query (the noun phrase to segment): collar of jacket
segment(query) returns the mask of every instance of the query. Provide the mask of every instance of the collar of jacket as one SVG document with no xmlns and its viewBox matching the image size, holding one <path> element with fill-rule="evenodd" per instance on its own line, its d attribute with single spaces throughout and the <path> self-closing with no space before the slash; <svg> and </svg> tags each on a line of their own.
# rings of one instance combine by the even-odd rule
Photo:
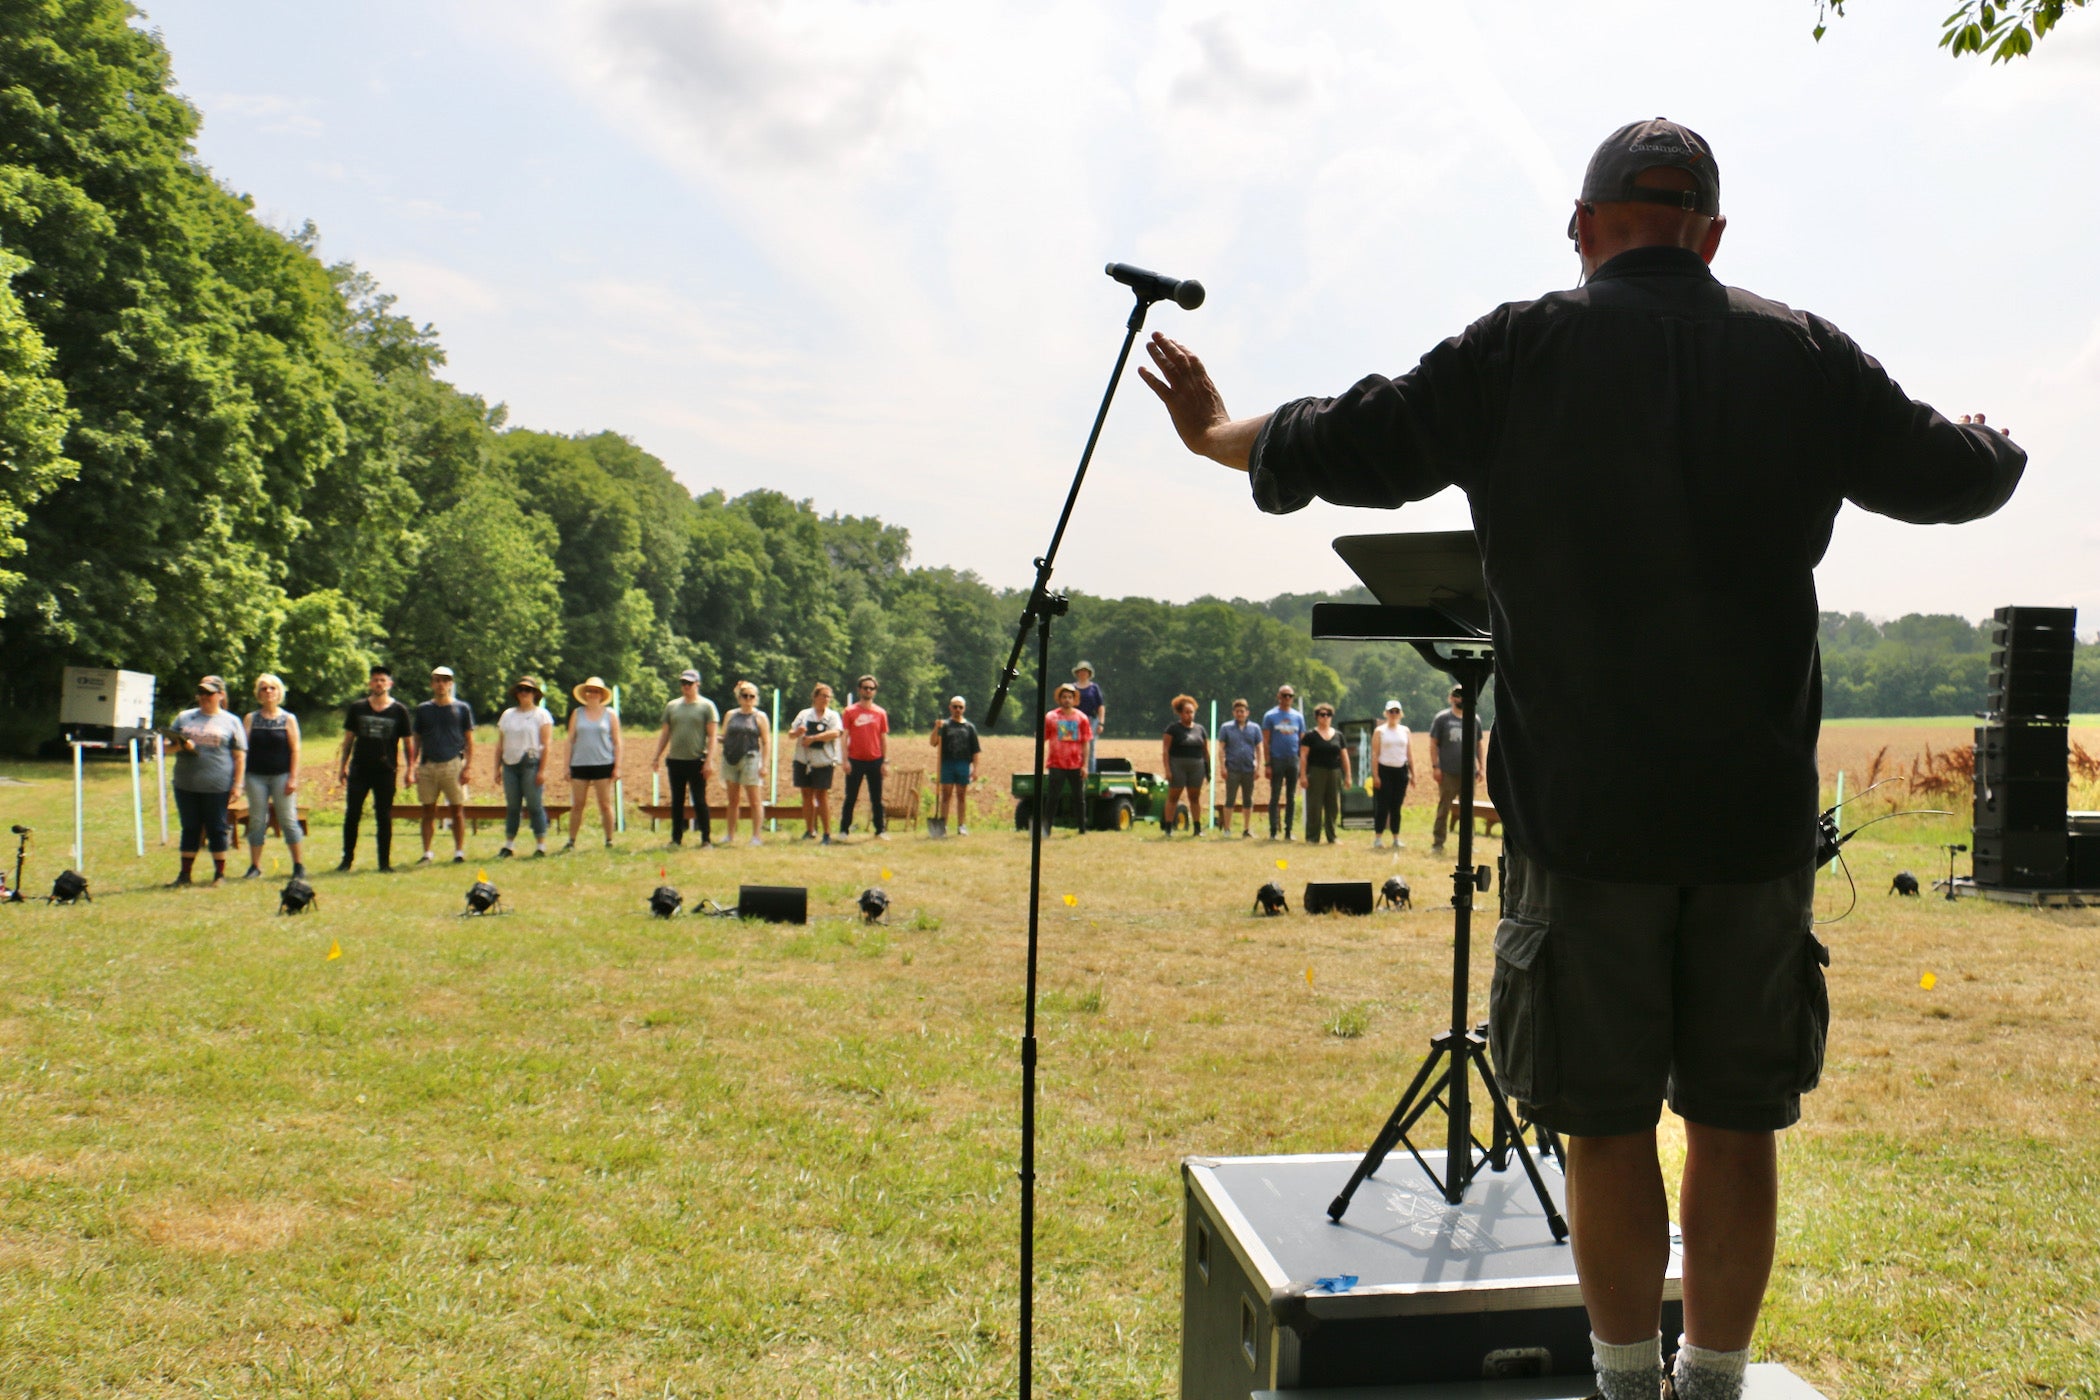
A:
<svg viewBox="0 0 2100 1400">
<path fill-rule="evenodd" d="M 1589 279 L 1591 283 L 1612 278 L 1631 276 L 1695 276 L 1713 281 L 1711 269 L 1695 250 L 1666 246 L 1651 246 L 1630 249 L 1615 256 L 1596 271 Z"/>
</svg>

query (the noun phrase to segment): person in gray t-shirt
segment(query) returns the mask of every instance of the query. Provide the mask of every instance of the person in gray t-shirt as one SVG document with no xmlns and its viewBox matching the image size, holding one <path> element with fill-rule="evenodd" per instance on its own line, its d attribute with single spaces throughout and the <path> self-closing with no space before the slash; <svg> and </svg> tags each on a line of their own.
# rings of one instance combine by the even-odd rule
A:
<svg viewBox="0 0 2100 1400">
<path fill-rule="evenodd" d="M 248 746 L 245 729 L 240 720 L 225 710 L 225 684 L 217 675 L 207 675 L 198 682 L 196 707 L 178 713 L 168 731 L 177 752 L 172 782 L 181 823 L 179 887 L 192 884 L 192 868 L 201 845 L 208 842 L 215 867 L 214 886 L 224 881 L 226 851 L 232 841 L 227 811 L 243 780 Z"/>
<path fill-rule="evenodd" d="M 1454 686 L 1449 693 L 1449 708 L 1441 711 L 1432 719 L 1429 729 L 1434 774 L 1438 785 L 1437 805 L 1432 835 L 1432 851 L 1441 851 L 1445 846 L 1447 824 L 1458 820 L 1456 808 L 1460 796 L 1466 762 L 1463 737 L 1465 694 L 1462 687 Z M 1480 739 L 1476 739 L 1476 746 L 1472 762 L 1476 784 L 1480 781 Z"/>
<path fill-rule="evenodd" d="M 670 784 L 671 826 L 670 845 L 681 846 L 688 823 L 686 817 L 689 793 L 702 848 L 712 846 L 706 770 L 719 723 L 719 713 L 714 703 L 699 694 L 700 673 L 690 668 L 679 674 L 680 695 L 664 707 L 659 743 L 651 767 L 665 766 Z"/>
</svg>

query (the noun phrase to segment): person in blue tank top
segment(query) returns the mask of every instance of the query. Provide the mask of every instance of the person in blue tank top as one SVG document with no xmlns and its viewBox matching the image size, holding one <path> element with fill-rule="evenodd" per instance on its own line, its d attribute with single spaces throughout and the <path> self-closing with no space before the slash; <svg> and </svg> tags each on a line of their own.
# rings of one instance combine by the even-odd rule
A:
<svg viewBox="0 0 2100 1400">
<path fill-rule="evenodd" d="M 576 686 L 572 692 L 579 705 L 570 712 L 567 729 L 570 747 L 571 825 L 564 851 L 573 851 L 588 806 L 594 797 L 602 820 L 606 848 L 614 845 L 615 820 L 613 798 L 620 747 L 619 714 L 610 708 L 611 690 L 600 677 L 593 676 Z"/>
</svg>

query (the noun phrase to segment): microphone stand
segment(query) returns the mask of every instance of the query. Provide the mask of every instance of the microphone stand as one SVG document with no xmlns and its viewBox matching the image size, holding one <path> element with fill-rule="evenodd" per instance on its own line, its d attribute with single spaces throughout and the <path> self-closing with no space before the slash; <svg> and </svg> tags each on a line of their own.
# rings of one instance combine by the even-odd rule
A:
<svg viewBox="0 0 2100 1400">
<path fill-rule="evenodd" d="M 1047 551 L 1035 560 L 1035 580 L 985 722 L 988 729 L 996 725 L 1012 684 L 1019 678 L 1018 663 L 1032 628 L 1037 634 L 1037 661 L 1034 766 L 1035 798 L 1031 834 L 1024 1031 L 1021 1046 L 1022 1084 L 1022 1144 L 1020 1172 L 1019 1348 L 1018 1391 L 1021 1400 L 1031 1400 L 1033 1359 L 1034 1146 L 1038 1048 L 1035 1027 L 1037 1005 L 1043 839 L 1050 816 L 1046 799 L 1046 744 L 1044 725 L 1050 707 L 1048 683 L 1052 619 L 1068 612 L 1068 597 L 1049 588 L 1055 561 L 1120 378 L 1152 302 L 1164 298 L 1165 290 L 1149 287 L 1135 289 L 1135 301 L 1120 349 Z M 1079 816 L 1083 831 L 1087 804 L 1082 786 Z"/>
</svg>

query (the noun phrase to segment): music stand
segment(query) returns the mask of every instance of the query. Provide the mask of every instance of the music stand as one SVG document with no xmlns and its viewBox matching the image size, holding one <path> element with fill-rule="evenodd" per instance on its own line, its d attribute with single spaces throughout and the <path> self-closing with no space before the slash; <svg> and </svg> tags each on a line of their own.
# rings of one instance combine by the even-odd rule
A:
<svg viewBox="0 0 2100 1400">
<path fill-rule="evenodd" d="M 1465 691 L 1458 851 L 1452 877 L 1454 940 L 1450 1026 L 1431 1040 L 1431 1050 L 1346 1185 L 1327 1208 L 1330 1219 L 1340 1221 L 1360 1183 L 1377 1171 L 1395 1146 L 1405 1146 L 1449 1204 L 1459 1204 L 1483 1167 L 1504 1171 L 1514 1148 L 1557 1242 L 1569 1234 L 1489 1064 L 1486 1036 L 1469 1015 L 1470 928 L 1474 893 L 1489 888 L 1488 868 L 1471 865 L 1479 700 L 1495 666 L 1485 582 L 1476 540 L 1470 530 L 1338 538 L 1333 547 L 1379 600 L 1377 605 L 1315 604 L 1311 631 L 1317 639 L 1404 640 L 1434 667 L 1449 674 Z M 1433 1168 L 1407 1134 L 1431 1107 L 1442 1107 L 1448 1121 L 1442 1173 Z M 1481 1144 L 1471 1129 L 1471 1075 L 1477 1072 L 1492 1106 L 1491 1143 Z M 1541 1151 L 1558 1155 L 1558 1142 L 1541 1130 Z"/>
</svg>

